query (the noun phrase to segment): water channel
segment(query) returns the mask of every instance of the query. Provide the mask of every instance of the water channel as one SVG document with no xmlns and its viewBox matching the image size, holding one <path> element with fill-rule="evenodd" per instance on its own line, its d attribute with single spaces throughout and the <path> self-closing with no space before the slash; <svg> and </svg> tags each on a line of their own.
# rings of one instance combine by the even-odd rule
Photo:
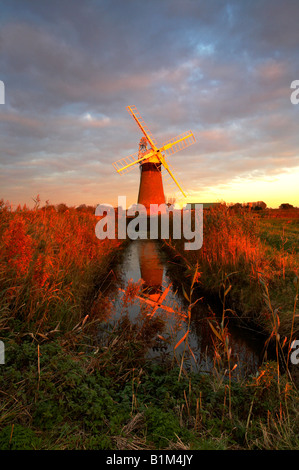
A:
<svg viewBox="0 0 299 470">
<path fill-rule="evenodd" d="M 215 337 L 208 320 L 211 322 L 211 308 L 208 301 L 204 296 L 200 297 L 196 305 L 192 308 L 190 325 L 188 327 L 188 303 L 180 288 L 180 284 L 177 280 L 184 275 L 180 271 L 176 273 L 176 280 L 171 274 L 175 268 L 171 267 L 169 257 L 156 240 L 136 240 L 130 242 L 125 250 L 123 258 L 115 270 L 116 287 L 110 295 L 113 306 L 113 311 L 107 320 L 107 324 L 112 326 L 126 315 L 131 323 L 147 324 L 150 329 L 152 323 L 159 324 L 154 344 L 149 345 L 148 356 L 152 358 L 171 358 L 176 357 L 180 362 L 183 352 L 185 360 L 193 370 L 200 372 L 210 372 L 215 369 Z M 263 342 L 253 330 L 235 325 L 233 321 L 229 321 L 228 328 L 229 345 L 231 349 L 231 368 L 236 364 L 233 374 L 242 376 L 256 373 L 261 363 L 263 348 Z M 178 344 L 188 330 L 188 344 L 185 340 Z M 216 311 L 214 320 L 220 312 Z"/>
</svg>

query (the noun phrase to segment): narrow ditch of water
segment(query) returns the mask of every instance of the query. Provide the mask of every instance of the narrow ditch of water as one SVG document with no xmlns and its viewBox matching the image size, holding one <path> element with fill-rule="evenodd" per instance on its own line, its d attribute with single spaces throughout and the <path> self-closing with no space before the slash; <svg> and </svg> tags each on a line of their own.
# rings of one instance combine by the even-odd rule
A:
<svg viewBox="0 0 299 470">
<path fill-rule="evenodd" d="M 154 240 L 137 240 L 130 242 L 125 250 L 123 258 L 115 270 L 116 288 L 109 294 L 113 309 L 106 321 L 106 326 L 111 327 L 124 316 L 131 322 L 151 328 L 151 324 L 159 327 L 156 334 L 154 343 L 149 344 L 148 356 L 152 358 L 169 359 L 176 357 L 179 363 L 184 353 L 184 364 L 199 372 L 211 372 L 217 365 L 215 350 L 215 336 L 207 319 L 211 320 L 211 309 L 205 297 L 201 298 L 192 309 L 190 325 L 188 327 L 188 303 L 183 294 L 174 286 L 178 283 L 171 278 L 168 255 L 161 249 L 161 244 Z M 235 326 L 233 321 L 229 321 L 228 328 L 228 338 L 231 351 L 230 367 L 235 366 L 233 376 L 244 376 L 256 373 L 261 363 L 263 350 L 263 340 L 252 330 Z M 189 328 L 188 343 L 184 340 L 178 345 L 180 341 L 186 334 Z M 176 273 L 176 279 L 180 279 L 180 273 Z M 214 312 L 216 318 L 222 312 Z M 223 352 L 220 347 L 217 352 Z"/>
</svg>

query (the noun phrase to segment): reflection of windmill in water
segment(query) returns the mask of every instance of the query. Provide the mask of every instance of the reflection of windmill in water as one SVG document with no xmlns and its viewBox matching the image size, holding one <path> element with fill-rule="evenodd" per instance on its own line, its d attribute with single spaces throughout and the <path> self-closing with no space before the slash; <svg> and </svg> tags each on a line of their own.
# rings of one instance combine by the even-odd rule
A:
<svg viewBox="0 0 299 470">
<path fill-rule="evenodd" d="M 164 268 L 161 262 L 158 254 L 156 245 L 154 241 L 149 240 L 147 243 L 142 243 L 138 245 L 139 251 L 139 260 L 141 277 L 144 282 L 143 287 L 143 292 L 153 300 L 158 300 L 162 292 L 163 276 Z"/>
<path fill-rule="evenodd" d="M 173 294 L 173 288 L 172 283 L 164 282 L 164 267 L 160 257 L 159 250 L 154 240 L 145 240 L 139 242 L 138 249 L 138 255 L 141 279 L 143 280 L 141 300 L 151 306 L 150 316 L 153 316 L 158 310 L 173 315 L 171 316 L 179 315 L 184 319 L 186 315 L 182 311 L 180 305 L 171 298 Z"/>
<path fill-rule="evenodd" d="M 165 268 L 158 245 L 154 240 L 140 240 L 138 244 L 138 258 L 141 278 L 143 282 L 142 289 L 138 297 L 142 309 L 142 304 L 146 309 L 146 315 L 152 319 L 159 318 L 163 325 L 162 335 L 157 335 L 153 351 L 164 351 L 173 354 L 173 349 L 176 344 L 186 333 L 188 329 L 188 306 L 181 298 L 177 296 L 177 292 L 172 282 L 164 278 Z M 195 337 L 190 330 L 189 338 L 189 342 L 196 353 L 198 342 L 201 335 Z M 176 352 L 179 356 L 185 348 L 184 344 L 183 342 L 177 350 L 176 348 Z M 199 359 L 194 357 L 195 362 Z M 210 347 L 209 352 L 213 351 Z"/>
<path fill-rule="evenodd" d="M 163 324 L 163 336 L 159 335 L 156 336 L 155 344 L 152 351 L 166 351 L 171 343 L 171 335 L 178 329 L 185 328 L 186 322 L 186 315 L 176 301 L 172 298 L 172 284 L 164 281 L 164 267 L 162 262 L 157 244 L 152 240 L 145 240 L 138 244 L 138 253 L 140 272 L 141 278 L 143 282 L 142 291 L 138 297 L 142 304 L 149 307 L 147 316 L 151 318 L 160 319 L 161 324 Z"/>
<path fill-rule="evenodd" d="M 138 204 L 144 205 L 149 213 L 150 208 L 150 204 L 165 204 L 165 198 L 162 179 L 162 171 L 168 173 L 166 182 L 170 181 L 176 184 L 179 189 L 186 198 L 186 195 L 175 177 L 169 164 L 166 160 L 167 157 L 195 143 L 194 134 L 190 131 L 185 133 L 165 143 L 159 149 L 158 146 L 135 106 L 126 107 L 138 125 L 144 136 L 140 139 L 139 152 L 133 154 L 125 158 L 119 160 L 113 164 L 118 173 L 122 174 L 128 171 L 137 164 L 139 164 L 141 172 L 138 199 Z"/>
<path fill-rule="evenodd" d="M 177 340 L 183 337 L 188 328 L 188 303 L 177 297 L 175 286 L 172 282 L 165 282 L 164 276 L 165 268 L 159 252 L 159 248 L 157 244 L 154 240 L 143 240 L 138 245 L 138 253 L 140 272 L 143 282 L 143 286 L 141 294 L 139 298 L 141 302 L 150 307 L 148 315 L 152 318 L 158 315 L 166 323 L 163 332 L 164 341 L 159 334 L 156 339 L 156 343 L 153 349 L 155 351 L 169 351 L 168 346 L 172 343 L 168 341 L 172 335 L 177 335 Z M 191 360 L 192 353 L 194 354 L 193 358 L 199 370 L 207 371 L 215 366 L 216 354 L 215 338 L 210 326 L 211 316 L 211 311 L 207 304 L 198 302 L 193 310 L 188 342 L 190 347 L 187 351 Z M 242 339 L 239 332 L 229 337 L 232 350 L 232 360 L 239 365 L 237 372 L 242 368 L 243 373 L 245 369 L 250 371 L 255 370 L 256 362 L 256 353 Z M 183 342 L 178 350 L 179 354 L 184 348 Z M 166 342 L 164 338 L 169 338 Z"/>
</svg>

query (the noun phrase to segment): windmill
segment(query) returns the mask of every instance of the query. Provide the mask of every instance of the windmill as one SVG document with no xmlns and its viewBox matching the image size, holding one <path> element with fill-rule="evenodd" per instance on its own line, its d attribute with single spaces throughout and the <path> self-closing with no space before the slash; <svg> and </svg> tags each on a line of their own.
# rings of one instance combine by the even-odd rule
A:
<svg viewBox="0 0 299 470">
<path fill-rule="evenodd" d="M 186 198 L 186 195 L 175 177 L 171 168 L 166 158 L 179 151 L 182 150 L 195 143 L 195 137 L 191 131 L 182 134 L 166 142 L 160 147 L 159 147 L 135 106 L 128 106 L 127 109 L 144 135 L 141 139 L 139 145 L 139 151 L 113 163 L 114 167 L 118 173 L 123 174 L 130 170 L 138 163 L 141 171 L 138 199 L 138 203 L 146 207 L 148 214 L 150 210 L 150 204 L 165 204 L 165 198 L 162 179 L 162 171 L 168 173 L 168 177 L 167 181 L 170 181 L 176 185 Z"/>
</svg>

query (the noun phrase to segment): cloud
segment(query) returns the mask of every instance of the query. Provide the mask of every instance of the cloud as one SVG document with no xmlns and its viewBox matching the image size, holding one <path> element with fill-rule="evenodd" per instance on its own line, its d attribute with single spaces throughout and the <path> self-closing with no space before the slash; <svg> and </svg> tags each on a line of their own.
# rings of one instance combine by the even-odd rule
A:
<svg viewBox="0 0 299 470">
<path fill-rule="evenodd" d="M 47 196 L 53 190 L 51 199 L 65 196 L 76 198 L 75 205 L 86 201 L 86 194 L 93 200 L 104 190 L 113 198 L 116 190 L 135 199 L 138 188 L 138 168 L 123 179 L 113 172 L 112 162 L 138 150 L 140 131 L 125 109 L 129 105 L 136 105 L 158 142 L 162 143 L 191 128 L 198 139 L 196 145 L 170 158 L 184 187 L 195 188 L 221 184 L 238 177 L 268 177 L 298 166 L 298 108 L 290 103 L 290 83 L 298 77 L 298 43 L 297 22 L 299 7 L 297 0 L 254 2 L 233 0 L 220 3 L 216 1 L 171 0 L 147 2 L 108 0 L 82 2 L 65 0 L 49 2 L 12 0 L 2 7 L 0 45 L 3 66 L 0 79 L 4 81 L 6 89 L 6 104 L 0 106 L 1 170 L 4 177 L 3 197 L 19 202 L 40 183 Z"/>
</svg>

